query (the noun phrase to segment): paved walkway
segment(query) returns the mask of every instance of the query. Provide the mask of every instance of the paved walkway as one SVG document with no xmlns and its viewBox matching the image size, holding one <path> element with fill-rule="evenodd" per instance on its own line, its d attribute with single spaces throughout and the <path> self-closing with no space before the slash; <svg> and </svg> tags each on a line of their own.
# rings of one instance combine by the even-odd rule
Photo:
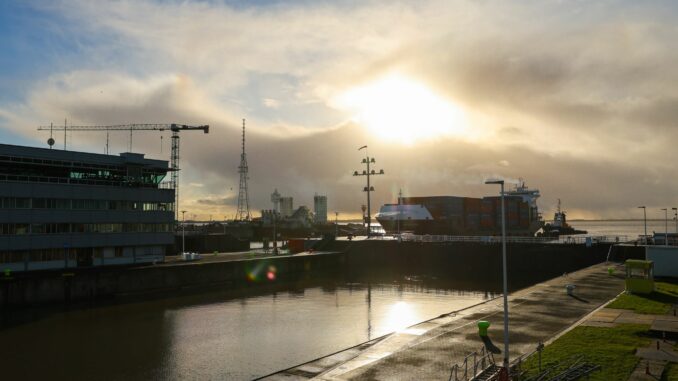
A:
<svg viewBox="0 0 678 381">
<path fill-rule="evenodd" d="M 451 365 L 463 362 L 463 357 L 483 347 L 476 325 L 479 320 L 488 320 L 491 324 L 488 335 L 498 349 L 503 348 L 503 302 L 500 297 L 473 307 L 418 324 L 359 348 L 353 348 L 349 357 L 344 351 L 270 376 L 267 380 L 303 380 L 311 378 L 324 380 L 448 380 Z M 562 332 L 623 291 L 623 279 L 619 276 L 611 276 L 606 272 L 609 265 L 601 264 L 577 272 L 565 275 L 511 294 L 509 298 L 510 352 L 511 359 L 532 352 L 540 341 L 545 342 Z M 565 284 L 577 285 L 573 296 L 568 296 L 565 290 Z M 501 362 L 502 355 L 496 353 L 495 358 Z"/>
</svg>

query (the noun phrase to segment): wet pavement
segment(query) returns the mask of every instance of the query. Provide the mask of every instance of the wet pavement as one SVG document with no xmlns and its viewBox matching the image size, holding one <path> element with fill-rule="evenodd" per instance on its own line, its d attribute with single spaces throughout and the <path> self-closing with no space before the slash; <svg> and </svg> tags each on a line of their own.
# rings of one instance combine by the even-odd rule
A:
<svg viewBox="0 0 678 381">
<path fill-rule="evenodd" d="M 421 323 L 379 339 L 269 376 L 266 380 L 302 380 L 306 379 L 331 380 L 447 380 L 452 366 L 461 363 L 466 356 L 484 346 L 496 352 L 503 350 L 503 301 L 501 297 Z M 532 352 L 540 342 L 549 342 L 585 319 L 624 290 L 624 282 L 621 275 L 608 275 L 608 267 L 617 266 L 616 274 L 622 274 L 621 267 L 611 264 L 600 264 L 573 273 L 567 274 L 513 293 L 509 297 L 510 360 Z M 483 343 L 478 334 L 477 323 L 481 320 L 490 321 L 489 343 Z M 565 288 L 569 283 L 576 286 L 573 295 L 568 295 Z M 495 353 L 494 358 L 500 363 L 504 355 L 500 353 Z"/>
</svg>

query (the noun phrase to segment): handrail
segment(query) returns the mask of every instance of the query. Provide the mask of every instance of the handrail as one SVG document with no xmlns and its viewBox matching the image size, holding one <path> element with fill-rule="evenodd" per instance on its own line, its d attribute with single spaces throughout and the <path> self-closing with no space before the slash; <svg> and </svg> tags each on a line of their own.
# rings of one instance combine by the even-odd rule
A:
<svg viewBox="0 0 678 381">
<path fill-rule="evenodd" d="M 584 236 L 556 238 L 548 237 L 536 237 L 506 236 L 506 243 L 558 244 L 586 244 L 590 242 L 591 244 L 610 243 L 619 243 L 628 242 L 628 237 L 625 235 L 618 235 L 614 236 Z M 442 235 L 428 235 L 400 234 L 400 240 L 407 242 L 424 242 L 428 243 L 445 242 L 473 242 L 489 244 L 498 244 L 502 242 L 502 236 L 464 236 Z"/>
<path fill-rule="evenodd" d="M 484 347 L 482 347 L 479 351 L 475 351 L 465 357 L 461 364 L 454 364 L 450 369 L 450 376 L 448 377 L 448 381 L 470 381 L 489 366 L 495 364 L 493 354 Z M 469 375 L 469 361 L 472 356 L 473 362 L 472 373 Z M 459 377 L 460 367 L 463 366 L 463 373 L 462 378 Z"/>
</svg>

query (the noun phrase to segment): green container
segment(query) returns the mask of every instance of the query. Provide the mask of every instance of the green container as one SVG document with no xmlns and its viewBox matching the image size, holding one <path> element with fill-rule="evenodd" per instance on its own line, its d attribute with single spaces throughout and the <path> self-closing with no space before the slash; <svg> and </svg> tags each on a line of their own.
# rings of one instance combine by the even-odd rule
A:
<svg viewBox="0 0 678 381">
<path fill-rule="evenodd" d="M 486 321 L 478 321 L 479 336 L 484 337 L 488 336 L 487 331 L 490 325 L 490 322 Z"/>
</svg>

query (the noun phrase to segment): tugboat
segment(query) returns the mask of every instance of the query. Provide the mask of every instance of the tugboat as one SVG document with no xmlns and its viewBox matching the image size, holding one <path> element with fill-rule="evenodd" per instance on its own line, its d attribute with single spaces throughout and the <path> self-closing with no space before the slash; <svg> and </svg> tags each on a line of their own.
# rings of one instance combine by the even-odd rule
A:
<svg viewBox="0 0 678 381">
<path fill-rule="evenodd" d="M 578 230 L 568 224 L 566 220 L 566 212 L 561 210 L 561 201 L 562 200 L 558 199 L 558 203 L 557 210 L 554 215 L 553 222 L 551 223 L 546 223 L 542 229 L 544 231 L 537 234 L 539 236 L 553 237 L 557 237 L 560 235 L 564 235 L 585 234 L 588 232 L 584 230 Z"/>
</svg>

